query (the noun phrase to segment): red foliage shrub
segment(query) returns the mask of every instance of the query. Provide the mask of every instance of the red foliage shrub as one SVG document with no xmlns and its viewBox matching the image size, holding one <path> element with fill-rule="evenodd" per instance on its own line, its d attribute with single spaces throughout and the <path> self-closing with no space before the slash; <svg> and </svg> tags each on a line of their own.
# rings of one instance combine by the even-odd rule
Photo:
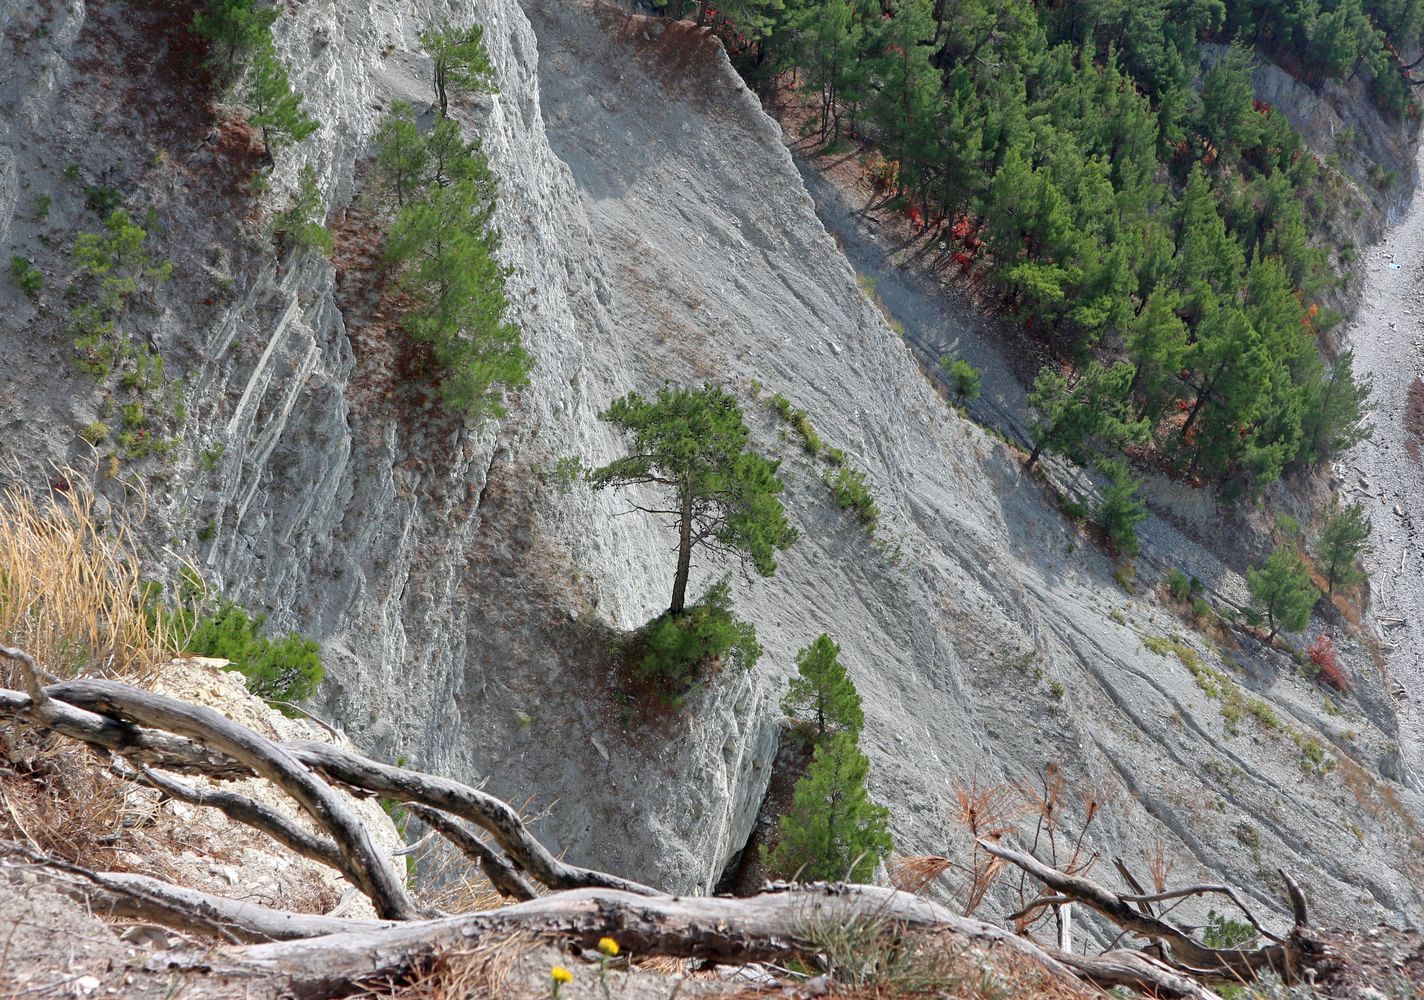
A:
<svg viewBox="0 0 1424 1000">
<path fill-rule="evenodd" d="M 1343 695 L 1349 693 L 1351 686 L 1349 681 L 1338 661 L 1338 653 L 1329 635 L 1321 634 L 1308 649 L 1308 655 L 1311 661 L 1319 670 L 1318 679 L 1321 683 L 1332 688 Z"/>
</svg>

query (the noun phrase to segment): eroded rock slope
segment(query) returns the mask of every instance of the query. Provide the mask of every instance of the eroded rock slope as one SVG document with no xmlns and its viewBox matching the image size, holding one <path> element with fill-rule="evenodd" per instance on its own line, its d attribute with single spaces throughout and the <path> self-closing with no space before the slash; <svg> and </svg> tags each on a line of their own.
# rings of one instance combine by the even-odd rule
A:
<svg viewBox="0 0 1424 1000">
<path fill-rule="evenodd" d="M 1129 597 L 1093 544 L 1066 523 L 1010 450 L 944 406 L 821 226 L 780 136 L 710 40 L 693 30 L 574 3 L 376 4 L 330 0 L 291 9 L 278 23 L 278 44 L 323 130 L 282 157 L 263 205 L 280 205 L 303 162 L 315 165 L 339 227 L 336 260 L 275 258 L 250 197 L 232 193 L 240 174 L 196 68 L 154 76 L 147 65 L 182 56 L 183 12 L 162 6 L 29 0 L 0 12 L 1 61 L 24 69 L 0 82 L 0 241 L 51 275 L 38 303 L 4 284 L 0 347 L 16 374 L 0 391 L 0 425 L 23 473 L 88 455 L 75 434 L 101 412 L 100 392 L 70 365 L 61 294 L 74 232 L 97 225 L 66 165 L 85 183 L 113 185 L 158 214 L 158 241 L 177 274 L 132 321 L 185 379 L 181 443 L 170 456 L 126 465 L 121 475 L 146 487 L 155 559 L 190 555 L 227 594 L 325 642 L 329 677 L 317 701 L 367 750 L 473 780 L 547 814 L 538 829 L 570 857 L 685 890 L 707 891 L 748 838 L 775 753 L 781 693 L 796 649 L 825 629 L 835 636 L 865 699 L 873 791 L 890 807 L 903 851 L 956 854 L 968 848 L 952 817 L 954 783 L 1022 781 L 1061 761 L 1070 786 L 1100 807 L 1090 844 L 1136 864 L 1161 841 L 1176 879 L 1224 878 L 1273 900 L 1269 869 L 1281 862 L 1302 874 L 1326 919 L 1422 912 L 1418 798 L 1377 776 L 1395 737 L 1392 711 L 1360 649 L 1347 650 L 1361 693 L 1334 716 L 1284 657 L 1216 649 L 1147 596 Z M 505 421 L 469 430 L 448 419 L 402 367 L 401 348 L 370 295 L 369 231 L 345 218 L 376 121 L 392 99 L 432 100 L 415 35 L 426 22 L 447 17 L 484 24 L 500 93 L 457 103 L 456 114 L 483 142 L 502 184 L 500 212 L 514 311 L 539 364 Z M 625 694 L 608 638 L 657 612 L 671 584 L 670 537 L 620 503 L 550 473 L 559 457 L 605 462 L 620 445 L 595 416 L 615 395 L 664 382 L 716 381 L 738 388 L 762 446 L 783 456 L 790 510 L 803 535 L 773 580 L 736 580 L 739 609 L 756 623 L 767 652 L 754 674 L 724 675 L 678 717 Z M 884 514 L 875 541 L 832 503 L 816 466 L 763 403 L 783 391 L 867 477 Z M 1225 715 L 1181 655 L 1149 650 L 1171 636 L 1277 714 L 1276 727 Z M 696 567 L 700 585 L 734 568 L 707 561 Z M 1318 739 L 1326 774 L 1301 749 Z"/>
</svg>

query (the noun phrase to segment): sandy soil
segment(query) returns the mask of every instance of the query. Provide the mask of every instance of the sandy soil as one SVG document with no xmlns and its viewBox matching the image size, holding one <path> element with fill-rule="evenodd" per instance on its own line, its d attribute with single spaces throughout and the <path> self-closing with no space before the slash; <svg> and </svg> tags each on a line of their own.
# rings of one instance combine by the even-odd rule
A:
<svg viewBox="0 0 1424 1000">
<path fill-rule="evenodd" d="M 1375 527 L 1368 561 L 1372 590 L 1371 613 L 1381 632 L 1395 695 L 1401 705 L 1401 751 L 1409 773 L 1401 777 L 1414 788 L 1420 787 L 1418 775 L 1424 774 L 1424 582 L 1424 551 L 1419 532 L 1424 522 L 1424 465 L 1406 449 L 1407 434 L 1404 416 L 1410 384 L 1424 372 L 1424 199 L 1416 197 L 1385 239 L 1362 256 L 1365 285 L 1361 308 L 1346 335 L 1356 354 L 1356 373 L 1373 377 L 1375 410 L 1373 438 L 1357 446 L 1338 466 L 1343 497 L 1364 502 Z"/>
</svg>

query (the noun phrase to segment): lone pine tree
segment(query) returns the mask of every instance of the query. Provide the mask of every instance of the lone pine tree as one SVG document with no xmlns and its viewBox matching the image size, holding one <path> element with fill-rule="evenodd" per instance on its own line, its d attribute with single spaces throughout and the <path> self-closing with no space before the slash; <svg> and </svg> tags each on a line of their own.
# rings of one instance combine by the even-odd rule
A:
<svg viewBox="0 0 1424 1000">
<path fill-rule="evenodd" d="M 432 80 L 442 116 L 448 116 L 448 90 L 454 86 L 478 91 L 493 91 L 494 68 L 483 44 L 483 28 L 477 24 L 465 29 L 446 25 L 438 28 L 432 26 L 420 34 L 420 42 L 432 59 Z"/>
<path fill-rule="evenodd" d="M 249 110 L 249 123 L 261 132 L 265 158 L 271 163 L 276 150 L 289 143 L 299 142 L 311 135 L 320 125 L 301 110 L 302 96 L 292 91 L 287 73 L 270 39 L 265 39 L 253 49 L 243 100 Z"/>
<path fill-rule="evenodd" d="M 818 740 L 838 730 L 858 735 L 864 721 L 861 699 L 839 658 L 840 649 L 827 634 L 823 634 L 797 654 L 798 674 L 789 681 L 788 689 L 781 706 L 788 715 L 805 717 L 816 723 Z"/>
<path fill-rule="evenodd" d="M 854 732 L 833 733 L 817 745 L 811 767 L 794 788 L 792 809 L 781 819 L 779 840 L 765 864 L 774 873 L 804 881 L 823 880 L 869 881 L 878 863 L 894 847 L 888 828 L 889 810 L 873 802 L 865 786 L 870 762 L 858 748 Z"/>
<path fill-rule="evenodd" d="M 1365 575 L 1355 565 L 1355 561 L 1371 532 L 1371 525 L 1360 503 L 1341 508 L 1337 502 L 1332 504 L 1316 544 L 1315 553 L 1324 564 L 1328 592 L 1333 593 L 1333 587 L 1337 583 L 1349 586 L 1363 579 Z"/>
<path fill-rule="evenodd" d="M 669 502 L 663 507 L 632 506 L 646 513 L 671 517 L 678 533 L 677 562 L 669 614 L 680 614 L 686 606 L 686 592 L 693 548 L 701 546 L 738 555 L 763 576 L 771 576 L 776 570 L 775 555 L 795 542 L 798 533 L 790 526 L 779 498 L 783 485 L 777 475 L 778 463 L 748 449 L 749 432 L 735 398 L 721 389 L 707 384 L 700 389 L 663 388 L 653 401 L 632 392 L 615 402 L 599 416 L 635 437 L 631 453 L 589 473 L 587 479 L 596 488 L 656 485 Z"/>
<path fill-rule="evenodd" d="M 1308 624 L 1311 610 L 1318 595 L 1301 556 L 1293 546 L 1283 545 L 1276 548 L 1261 566 L 1247 568 L 1248 588 L 1260 612 L 1266 616 L 1270 629 L 1267 639 L 1272 639 L 1282 628 L 1291 632 L 1300 631 Z"/>
</svg>

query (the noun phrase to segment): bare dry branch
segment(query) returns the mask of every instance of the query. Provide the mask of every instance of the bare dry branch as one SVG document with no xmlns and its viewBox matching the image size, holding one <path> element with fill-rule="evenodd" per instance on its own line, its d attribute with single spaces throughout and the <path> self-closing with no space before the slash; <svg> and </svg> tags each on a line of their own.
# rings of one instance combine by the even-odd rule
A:
<svg viewBox="0 0 1424 1000">
<path fill-rule="evenodd" d="M 97 710 L 126 721 L 160 729 L 201 742 L 241 762 L 290 795 L 315 822 L 329 833 L 345 861 L 348 876 L 372 901 L 379 916 L 390 919 L 412 919 L 420 915 L 389 860 L 374 845 L 367 830 L 342 797 L 278 745 L 215 711 L 112 681 L 89 679 L 63 682 L 48 689 L 49 696 L 83 708 Z"/>
</svg>

